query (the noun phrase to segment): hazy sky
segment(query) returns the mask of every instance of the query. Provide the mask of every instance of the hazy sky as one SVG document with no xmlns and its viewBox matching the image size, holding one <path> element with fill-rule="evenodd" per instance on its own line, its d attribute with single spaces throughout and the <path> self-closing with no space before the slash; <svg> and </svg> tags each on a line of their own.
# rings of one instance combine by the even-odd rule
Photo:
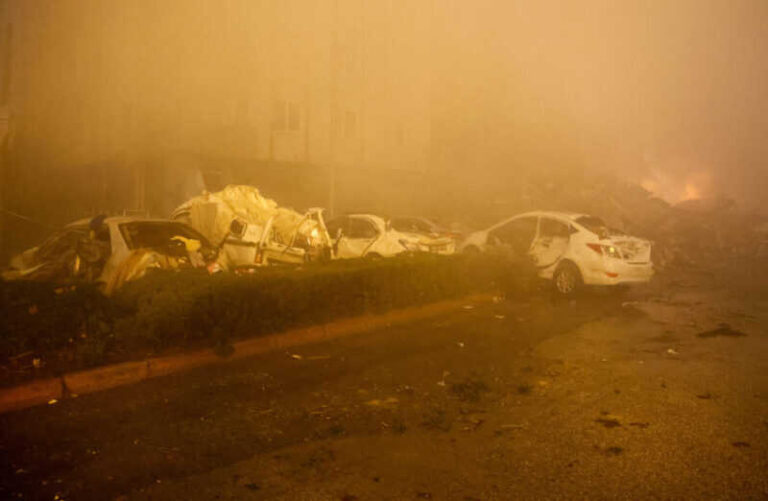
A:
<svg viewBox="0 0 768 501">
<path fill-rule="evenodd" d="M 721 193 L 745 197 L 753 205 L 768 186 L 768 1 L 754 0 L 536 1 L 484 0 L 477 2 L 454 1 L 455 15 L 445 26 L 460 41 L 457 46 L 489 80 L 499 79 L 502 83 L 486 84 L 496 102 L 487 104 L 489 111 L 496 107 L 497 121 L 516 121 L 522 134 L 548 123 L 573 148 L 577 144 L 583 163 L 617 170 L 636 179 L 673 201 L 688 196 L 707 196 Z M 514 143 L 514 138 L 499 134 L 501 142 Z"/>
</svg>

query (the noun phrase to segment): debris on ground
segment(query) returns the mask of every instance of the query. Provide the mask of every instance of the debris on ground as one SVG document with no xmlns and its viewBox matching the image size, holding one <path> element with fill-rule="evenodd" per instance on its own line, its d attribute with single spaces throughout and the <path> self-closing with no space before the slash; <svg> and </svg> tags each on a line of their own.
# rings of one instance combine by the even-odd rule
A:
<svg viewBox="0 0 768 501">
<path fill-rule="evenodd" d="M 701 338 L 724 337 L 742 337 L 747 335 L 745 333 L 734 329 L 728 324 L 722 323 L 716 328 L 711 330 L 698 333 L 697 336 Z"/>
<path fill-rule="evenodd" d="M 387 407 L 392 406 L 398 403 L 400 401 L 394 397 L 389 397 L 385 399 L 373 399 L 367 402 L 366 401 L 366 405 L 373 407 Z"/>
<path fill-rule="evenodd" d="M 488 387 L 484 382 L 470 379 L 466 379 L 465 381 L 458 383 L 452 383 L 450 386 L 450 392 L 460 400 L 466 402 L 477 402 L 481 399 L 482 394 L 489 391 Z"/>
<path fill-rule="evenodd" d="M 612 428 L 621 427 L 621 424 L 618 418 L 610 416 L 611 415 L 606 415 L 595 420 L 596 423 L 600 424 L 606 428 Z"/>
</svg>

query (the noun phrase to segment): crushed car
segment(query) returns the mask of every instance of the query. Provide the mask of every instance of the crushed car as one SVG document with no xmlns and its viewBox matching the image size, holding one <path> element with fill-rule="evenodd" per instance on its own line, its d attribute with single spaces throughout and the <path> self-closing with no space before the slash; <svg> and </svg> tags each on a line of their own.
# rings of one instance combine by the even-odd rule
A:
<svg viewBox="0 0 768 501">
<path fill-rule="evenodd" d="M 280 206 L 273 200 L 261 195 L 257 188 L 245 185 L 230 185 L 218 192 L 204 193 L 185 202 L 171 214 L 171 219 L 184 222 L 201 233 L 221 249 L 219 264 L 226 270 L 246 269 L 250 267 L 274 264 L 298 264 L 329 259 L 331 244 L 320 209 L 310 209 L 303 214 Z"/>
<path fill-rule="evenodd" d="M 326 224 L 327 233 L 333 238 L 333 256 L 338 259 L 361 258 L 379 258 L 390 257 L 409 252 L 428 252 L 438 254 L 452 254 L 455 250 L 455 241 L 448 237 L 434 238 L 417 233 L 399 231 L 393 228 L 390 222 L 379 216 L 370 214 L 350 214 L 335 217 L 328 220 Z"/>
<path fill-rule="evenodd" d="M 620 231 L 608 227 L 600 218 L 583 214 L 542 211 L 521 214 L 504 220 L 484 230 L 471 233 L 460 245 L 460 251 L 469 253 L 486 251 L 507 252 L 517 256 L 528 256 L 536 267 L 539 277 L 552 281 L 556 291 L 564 295 L 573 294 L 582 285 L 613 285 L 646 282 L 650 280 L 654 273 L 651 257 L 651 241 L 627 235 Z"/>
<path fill-rule="evenodd" d="M 181 222 L 159 219 L 97 216 L 93 218 L 76 221 L 55 232 L 40 245 L 27 250 L 11 259 L 10 267 L 1 274 L 4 280 L 31 280 L 57 282 L 84 281 L 98 283 L 106 294 L 110 294 L 127 282 L 141 277 L 151 268 L 173 269 L 184 268 L 207 268 L 214 270 L 218 251 L 205 237 Z"/>
</svg>

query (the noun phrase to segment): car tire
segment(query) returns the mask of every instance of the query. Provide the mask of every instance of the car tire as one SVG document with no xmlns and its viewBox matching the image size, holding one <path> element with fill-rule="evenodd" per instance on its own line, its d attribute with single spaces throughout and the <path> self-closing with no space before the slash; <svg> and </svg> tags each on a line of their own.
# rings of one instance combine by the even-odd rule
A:
<svg viewBox="0 0 768 501">
<path fill-rule="evenodd" d="M 552 283 L 554 291 L 561 296 L 572 296 L 577 293 L 583 284 L 582 276 L 577 266 L 573 262 L 567 261 L 560 264 L 554 274 Z"/>
<path fill-rule="evenodd" d="M 365 259 L 372 261 L 377 261 L 383 259 L 383 257 L 379 254 L 375 252 L 373 252 L 365 255 Z"/>
<path fill-rule="evenodd" d="M 473 245 L 469 245 L 463 249 L 463 254 L 474 255 L 479 254 L 480 251 L 479 248 Z"/>
</svg>

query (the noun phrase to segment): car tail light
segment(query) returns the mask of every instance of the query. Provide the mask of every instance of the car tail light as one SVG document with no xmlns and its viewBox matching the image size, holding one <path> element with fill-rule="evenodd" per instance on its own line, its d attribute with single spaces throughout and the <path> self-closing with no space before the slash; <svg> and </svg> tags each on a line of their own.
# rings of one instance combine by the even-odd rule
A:
<svg viewBox="0 0 768 501">
<path fill-rule="evenodd" d="M 603 254 L 602 247 L 600 244 L 590 243 L 585 244 L 591 249 L 598 254 L 602 255 Z"/>
<path fill-rule="evenodd" d="M 619 252 L 614 246 L 610 245 L 605 245 L 593 243 L 588 243 L 585 245 L 598 254 L 618 259 L 622 258 Z"/>
</svg>

